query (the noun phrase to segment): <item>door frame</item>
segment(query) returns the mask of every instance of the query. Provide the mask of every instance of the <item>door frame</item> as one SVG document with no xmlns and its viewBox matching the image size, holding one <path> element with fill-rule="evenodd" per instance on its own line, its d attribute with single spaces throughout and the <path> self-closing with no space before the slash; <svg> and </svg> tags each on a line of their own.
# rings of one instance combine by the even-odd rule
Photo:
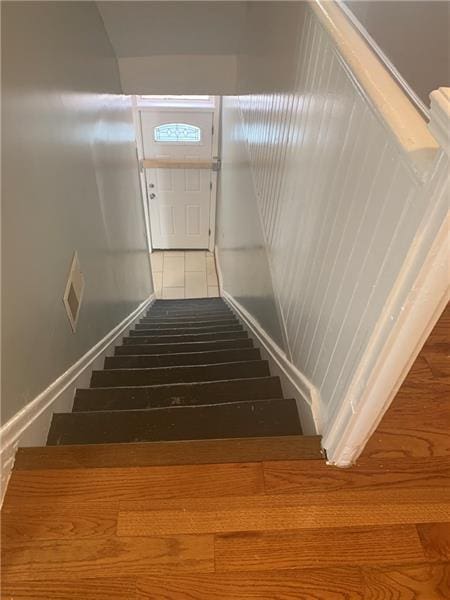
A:
<svg viewBox="0 0 450 600">
<path fill-rule="evenodd" d="M 148 193 L 148 185 L 146 171 L 142 162 L 145 158 L 142 131 L 142 127 L 141 114 L 147 112 L 153 112 L 159 109 L 169 112 L 196 112 L 211 113 L 213 117 L 212 152 L 213 160 L 216 160 L 220 166 L 220 120 L 221 100 L 221 96 L 213 96 L 211 104 L 203 106 L 199 105 L 191 106 L 187 103 L 175 105 L 169 101 L 160 100 L 151 104 L 143 105 L 139 104 L 136 96 L 133 96 L 133 112 L 136 134 L 137 154 L 139 165 L 139 176 L 143 206 L 145 229 L 149 251 L 153 251 Z M 213 169 L 211 181 L 212 185 L 211 189 L 209 219 L 209 232 L 208 250 L 213 253 L 215 245 L 216 214 L 218 179 L 219 172 Z"/>
</svg>

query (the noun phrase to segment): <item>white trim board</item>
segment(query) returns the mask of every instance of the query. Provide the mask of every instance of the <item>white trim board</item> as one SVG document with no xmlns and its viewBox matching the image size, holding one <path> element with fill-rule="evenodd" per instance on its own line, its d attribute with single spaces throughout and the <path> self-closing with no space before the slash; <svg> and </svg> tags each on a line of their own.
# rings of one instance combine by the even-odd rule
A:
<svg viewBox="0 0 450 600">
<path fill-rule="evenodd" d="M 222 297 L 243 322 L 243 324 L 248 330 L 256 345 L 260 349 L 263 360 L 268 360 L 271 374 L 280 378 L 283 394 L 287 398 L 295 398 L 304 435 L 317 435 L 320 430 L 320 418 L 318 410 L 320 405 L 317 390 L 306 378 L 288 359 L 285 353 L 262 328 L 258 322 L 252 317 L 248 311 L 227 292 L 223 290 Z"/>
<path fill-rule="evenodd" d="M 432 168 L 439 150 L 439 145 L 428 130 L 424 119 L 405 91 L 399 84 L 395 76 L 389 69 L 389 65 L 383 62 L 353 22 L 349 20 L 347 13 L 343 11 L 342 4 L 323 0 L 309 0 L 309 5 L 318 20 L 331 38 L 338 52 L 342 57 L 352 76 L 362 90 L 366 99 L 370 101 L 395 137 L 398 144 L 421 179 Z"/>
<path fill-rule="evenodd" d="M 65 372 L 5 424 L 0 431 L 1 500 L 3 500 L 16 451 L 19 446 L 41 446 L 45 444 L 53 413 L 58 412 L 68 412 L 72 410 L 74 394 L 77 387 L 87 387 L 93 370 L 103 368 L 104 358 L 111 353 L 120 338 L 126 336 L 131 328 L 144 311 L 153 303 L 156 295 L 152 294 L 149 298 L 144 301 L 129 315 L 108 333 Z"/>
</svg>

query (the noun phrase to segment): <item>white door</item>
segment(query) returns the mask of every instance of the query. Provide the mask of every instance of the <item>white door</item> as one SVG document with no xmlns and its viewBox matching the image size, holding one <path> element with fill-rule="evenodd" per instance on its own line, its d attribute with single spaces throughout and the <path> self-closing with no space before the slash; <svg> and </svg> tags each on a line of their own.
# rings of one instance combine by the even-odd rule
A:
<svg viewBox="0 0 450 600">
<path fill-rule="evenodd" d="M 207 249 L 209 245 L 212 184 L 212 168 L 146 168 L 147 194 L 149 205 L 152 244 L 154 249 Z M 157 108 L 141 112 L 141 121 L 144 158 L 171 161 L 212 161 L 212 145 L 213 111 L 200 111 L 167 110 Z"/>
</svg>

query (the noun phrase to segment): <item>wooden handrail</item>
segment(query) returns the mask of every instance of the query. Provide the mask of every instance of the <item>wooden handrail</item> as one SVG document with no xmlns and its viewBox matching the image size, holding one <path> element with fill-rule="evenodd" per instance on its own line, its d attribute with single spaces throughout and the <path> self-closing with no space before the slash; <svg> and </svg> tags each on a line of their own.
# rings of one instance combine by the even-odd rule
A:
<svg viewBox="0 0 450 600">
<path fill-rule="evenodd" d="M 392 131 L 400 146 L 407 155 L 418 175 L 422 180 L 431 169 L 439 150 L 439 145 L 428 129 L 426 121 L 403 89 L 365 39 L 338 3 L 321 0 L 309 0 L 309 4 L 318 20 L 330 36 L 343 60 L 358 83 L 363 93 Z"/>
</svg>

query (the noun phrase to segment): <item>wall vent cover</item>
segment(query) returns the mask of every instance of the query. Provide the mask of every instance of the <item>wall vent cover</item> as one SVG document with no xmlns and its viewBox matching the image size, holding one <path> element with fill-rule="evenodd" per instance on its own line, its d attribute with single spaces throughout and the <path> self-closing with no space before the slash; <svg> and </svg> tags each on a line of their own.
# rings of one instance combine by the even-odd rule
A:
<svg viewBox="0 0 450 600">
<path fill-rule="evenodd" d="M 68 279 L 63 299 L 69 321 L 73 331 L 75 333 L 85 285 L 84 277 L 81 271 L 80 264 L 78 258 L 77 252 L 75 252 L 72 261 Z"/>
</svg>

